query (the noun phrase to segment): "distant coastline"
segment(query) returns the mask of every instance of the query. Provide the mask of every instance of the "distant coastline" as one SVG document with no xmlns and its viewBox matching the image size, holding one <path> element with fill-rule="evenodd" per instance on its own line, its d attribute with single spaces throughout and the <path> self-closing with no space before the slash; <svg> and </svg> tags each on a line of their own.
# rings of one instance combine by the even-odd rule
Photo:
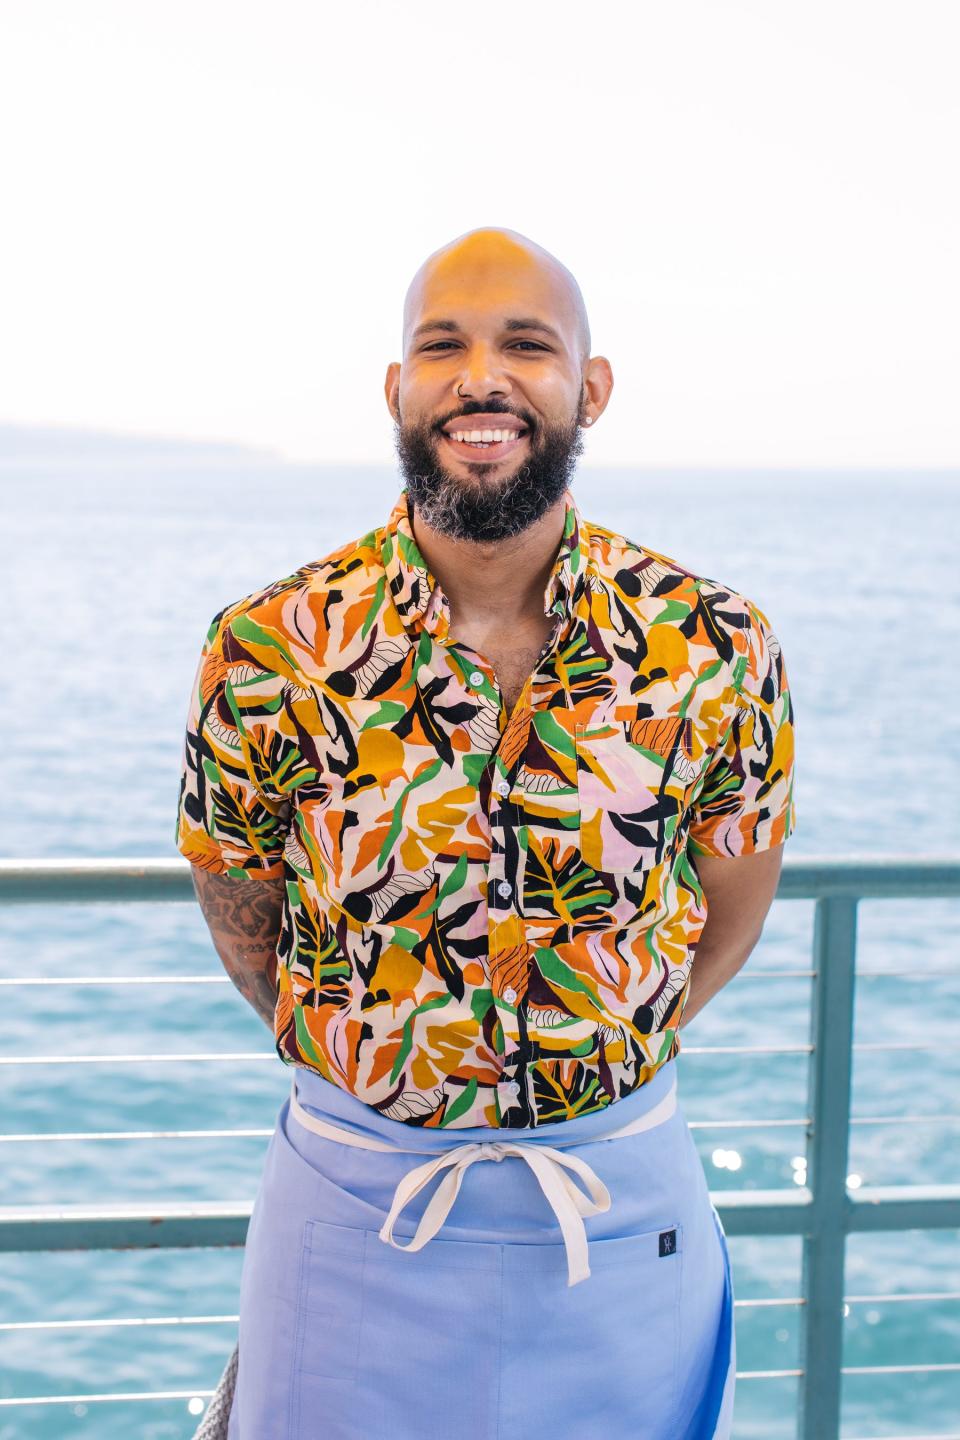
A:
<svg viewBox="0 0 960 1440">
<path fill-rule="evenodd" d="M 0 478 L 13 472 L 68 468 L 108 472 L 118 469 L 180 470 L 269 469 L 303 473 L 329 470 L 386 471 L 396 469 L 395 457 L 386 451 L 380 460 L 360 461 L 353 459 L 302 460 L 289 458 L 277 450 L 230 441 L 204 440 L 72 426 L 0 424 Z M 675 480 L 704 478 L 750 480 L 773 476 L 835 478 L 849 483 L 902 480 L 909 477 L 960 485 L 960 465 L 801 463 L 778 460 L 715 464 L 686 460 L 663 463 L 647 458 L 631 463 L 582 462 L 578 470 L 596 475 L 668 476 Z"/>
</svg>

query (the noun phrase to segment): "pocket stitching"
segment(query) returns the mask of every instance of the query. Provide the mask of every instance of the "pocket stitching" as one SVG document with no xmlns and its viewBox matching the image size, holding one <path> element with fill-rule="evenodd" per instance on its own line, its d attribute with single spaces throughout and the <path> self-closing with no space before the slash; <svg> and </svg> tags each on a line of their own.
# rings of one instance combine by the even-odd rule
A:
<svg viewBox="0 0 960 1440">
<path fill-rule="evenodd" d="M 299 1409 L 302 1375 L 353 1385 L 358 1372 L 361 1325 L 364 1296 L 364 1278 L 366 1247 L 366 1232 L 359 1232 L 364 1236 L 358 1253 L 355 1242 L 347 1241 L 342 1252 L 360 1256 L 359 1293 L 354 1303 L 354 1317 L 347 1322 L 353 1341 L 349 1360 L 335 1368 L 331 1365 L 325 1370 L 304 1369 L 303 1354 L 311 1289 L 310 1261 L 315 1250 L 314 1239 L 318 1226 L 325 1226 L 326 1222 L 308 1218 L 304 1226 L 304 1241 L 301 1253 L 294 1352 L 296 1367 L 296 1396 Z M 315 1316 L 330 1315 L 334 1322 L 337 1318 L 332 1312 L 317 1310 L 312 1312 Z M 342 1322 L 339 1327 L 341 1337 L 345 1337 L 345 1326 Z M 334 1231 L 344 1228 L 333 1226 Z M 318 1254 L 323 1247 L 317 1246 Z"/>
</svg>

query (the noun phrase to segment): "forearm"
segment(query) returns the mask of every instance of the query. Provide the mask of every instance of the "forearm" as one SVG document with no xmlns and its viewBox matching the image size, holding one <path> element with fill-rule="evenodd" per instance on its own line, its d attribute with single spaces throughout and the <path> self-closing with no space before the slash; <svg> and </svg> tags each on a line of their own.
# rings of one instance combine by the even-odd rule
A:
<svg viewBox="0 0 960 1440">
<path fill-rule="evenodd" d="M 682 1028 L 701 1011 L 714 996 L 731 981 L 743 966 L 756 945 L 760 935 L 749 932 L 741 937 L 718 934 L 719 926 L 711 933 L 709 917 L 695 949 L 685 1006 L 678 1028 Z"/>
<path fill-rule="evenodd" d="M 194 887 L 217 952 L 231 981 L 273 1033 L 277 993 L 276 953 L 282 922 L 284 881 L 240 879 L 214 874 L 192 867 Z"/>
<path fill-rule="evenodd" d="M 735 857 L 693 856 L 707 909 L 707 918 L 695 947 L 688 991 L 680 1028 L 690 1020 L 738 973 L 757 944 L 770 906 L 776 893 L 782 861 L 782 845 Z"/>
</svg>

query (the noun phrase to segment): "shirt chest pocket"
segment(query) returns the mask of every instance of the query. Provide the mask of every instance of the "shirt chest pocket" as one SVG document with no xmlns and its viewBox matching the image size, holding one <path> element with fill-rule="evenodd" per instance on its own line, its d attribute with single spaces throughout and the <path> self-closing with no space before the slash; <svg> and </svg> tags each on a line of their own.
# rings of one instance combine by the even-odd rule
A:
<svg viewBox="0 0 960 1440">
<path fill-rule="evenodd" d="M 633 717 L 576 725 L 577 786 L 580 815 L 580 848 L 583 862 L 597 873 L 614 874 L 645 872 L 662 863 L 682 817 L 699 768 L 690 757 L 690 720 L 676 716 Z"/>
</svg>

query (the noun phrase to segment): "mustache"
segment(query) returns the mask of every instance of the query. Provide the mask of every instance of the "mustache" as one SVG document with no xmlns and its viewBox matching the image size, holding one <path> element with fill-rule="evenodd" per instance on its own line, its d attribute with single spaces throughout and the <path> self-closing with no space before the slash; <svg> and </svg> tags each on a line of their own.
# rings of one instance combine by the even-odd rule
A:
<svg viewBox="0 0 960 1440">
<path fill-rule="evenodd" d="M 488 416 L 499 415 L 508 416 L 520 422 L 521 425 L 529 429 L 533 428 L 531 422 L 520 413 L 505 406 L 485 405 L 475 402 L 472 408 L 468 408 L 439 422 L 439 428 L 442 429 L 459 419 L 466 420 L 475 415 L 483 415 Z"/>
</svg>

